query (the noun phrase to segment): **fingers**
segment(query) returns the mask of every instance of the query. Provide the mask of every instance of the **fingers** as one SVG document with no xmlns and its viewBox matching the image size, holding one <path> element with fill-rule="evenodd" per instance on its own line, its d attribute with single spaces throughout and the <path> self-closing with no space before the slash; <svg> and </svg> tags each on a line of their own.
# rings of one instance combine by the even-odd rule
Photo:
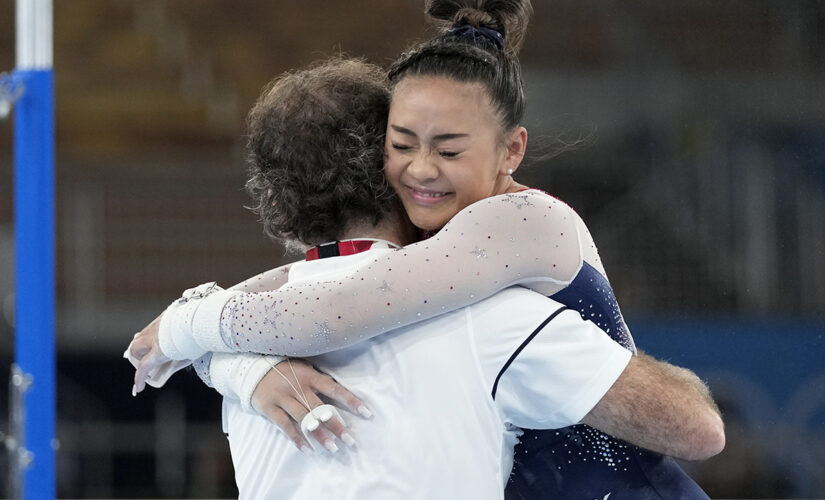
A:
<svg viewBox="0 0 825 500">
<path fill-rule="evenodd" d="M 325 427 L 349 447 L 354 447 L 356 443 L 354 437 L 349 433 L 347 428 L 343 421 L 336 416 L 333 415 L 328 421 L 324 422 Z"/>
<path fill-rule="evenodd" d="M 310 434 L 314 440 L 323 446 L 324 448 L 333 453 L 337 452 L 339 449 L 335 442 L 334 438 L 327 432 L 323 426 L 319 426 L 315 431 L 311 431 Z"/>
<path fill-rule="evenodd" d="M 325 428 L 349 447 L 355 446 L 355 440 L 348 430 L 340 415 L 331 405 L 327 405 L 322 402 L 314 392 L 310 391 L 306 396 L 309 403 L 313 410 L 313 416 L 322 424 L 319 429 Z M 320 440 L 313 432 L 313 436 L 328 449 L 327 443 Z"/>
<path fill-rule="evenodd" d="M 157 365 L 158 357 L 152 353 L 143 357 L 138 364 L 134 377 L 133 396 L 145 389 L 146 381 L 152 371 Z"/>
<path fill-rule="evenodd" d="M 329 451 L 334 452 L 338 450 L 336 438 L 348 446 L 355 446 L 356 442 L 338 411 L 331 405 L 327 405 L 319 396 L 328 398 L 342 407 L 366 417 L 372 415 L 362 401 L 327 375 L 317 371 L 314 367 L 305 361 L 297 359 L 292 359 L 280 363 L 259 382 L 252 396 L 252 406 L 257 409 L 268 407 L 277 408 L 293 420 L 290 423 L 290 432 L 298 423 L 309 443 L 316 442 Z M 284 425 L 278 426 L 286 431 Z M 308 407 L 313 409 L 311 415 Z"/>
<path fill-rule="evenodd" d="M 144 328 L 139 332 L 135 334 L 133 339 L 129 346 L 129 351 L 135 358 L 140 359 L 149 353 L 152 349 L 154 341 L 157 337 L 162 314 L 158 316 Z"/>
<path fill-rule="evenodd" d="M 151 351 L 138 362 L 136 369 L 133 390 L 133 396 L 145 389 L 147 381 L 153 377 L 153 374 L 157 374 L 158 370 L 164 363 L 171 362 L 167 357 L 163 355 L 158 346 L 155 346 Z"/>
<path fill-rule="evenodd" d="M 311 447 L 304 437 L 301 431 L 293 420 L 280 408 L 276 406 L 268 406 L 262 410 L 267 418 L 284 432 L 298 449 L 302 451 L 310 451 Z"/>
<path fill-rule="evenodd" d="M 332 453 L 338 451 L 338 447 L 335 443 L 335 438 L 328 431 L 328 426 L 329 418 L 323 420 L 314 416 L 308 417 L 309 412 L 303 404 L 294 398 L 284 401 L 281 406 L 286 413 L 296 422 L 300 423 L 302 427 L 313 440 Z M 343 427 L 345 433 L 347 428 L 340 421 L 337 429 Z M 316 406 L 320 406 L 321 402 L 319 400 Z M 308 399 L 311 397 L 307 395 Z"/>
<path fill-rule="evenodd" d="M 152 340 L 147 336 L 141 335 L 142 332 L 137 334 L 133 340 L 129 345 L 129 351 L 134 358 L 141 359 L 151 351 L 152 347 Z"/>
<path fill-rule="evenodd" d="M 318 372 L 314 372 L 317 376 L 313 378 L 312 384 L 312 388 L 316 390 L 339 405 L 353 413 L 356 413 L 365 418 L 370 418 L 373 414 L 362 401 L 343 386 L 341 385 L 331 377 L 325 374 Z"/>
</svg>

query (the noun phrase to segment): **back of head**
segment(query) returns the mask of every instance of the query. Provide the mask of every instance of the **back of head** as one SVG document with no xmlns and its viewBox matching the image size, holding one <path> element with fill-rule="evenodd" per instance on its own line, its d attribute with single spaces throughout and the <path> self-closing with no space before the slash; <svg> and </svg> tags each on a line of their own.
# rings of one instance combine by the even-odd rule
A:
<svg viewBox="0 0 825 500">
<path fill-rule="evenodd" d="M 522 43 L 532 10 L 531 0 L 426 0 L 425 11 L 430 21 L 440 28 L 441 34 L 432 40 L 417 45 L 400 56 L 393 64 L 389 73 L 390 83 L 394 86 L 407 76 L 440 76 L 467 83 L 482 83 L 505 131 L 520 125 L 524 112 L 524 97 L 520 66 L 517 55 Z"/>
<path fill-rule="evenodd" d="M 349 224 L 369 222 L 376 225 L 391 209 L 394 196 L 383 175 L 384 139 L 389 102 L 389 93 L 384 72 L 379 68 L 359 60 L 334 58 L 300 71 L 286 73 L 269 83 L 248 116 L 249 179 L 246 187 L 254 201 L 253 210 L 258 213 L 269 236 L 287 242 L 298 242 L 309 246 L 339 239 Z"/>
</svg>

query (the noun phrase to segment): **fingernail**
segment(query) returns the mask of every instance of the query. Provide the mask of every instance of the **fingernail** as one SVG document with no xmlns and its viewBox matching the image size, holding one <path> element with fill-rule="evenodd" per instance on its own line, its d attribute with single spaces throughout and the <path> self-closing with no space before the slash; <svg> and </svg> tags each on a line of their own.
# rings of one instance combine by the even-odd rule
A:
<svg viewBox="0 0 825 500">
<path fill-rule="evenodd" d="M 365 418 L 369 418 L 373 416 L 373 413 L 365 406 L 362 405 L 357 408 L 358 413 Z"/>
<path fill-rule="evenodd" d="M 136 385 L 133 384 L 132 391 L 132 395 L 134 398 L 137 394 L 137 389 Z"/>
<path fill-rule="evenodd" d="M 324 446 L 327 450 L 333 453 L 337 452 L 338 448 L 332 440 L 329 440 L 325 441 Z"/>
<path fill-rule="evenodd" d="M 300 451 L 303 453 L 309 454 L 313 453 L 313 451 L 311 447 L 304 443 L 300 445 L 299 450 Z"/>
<path fill-rule="evenodd" d="M 340 437 L 343 442 L 348 446 L 350 447 L 354 447 L 356 443 L 352 435 L 346 432 L 343 432 Z"/>
</svg>

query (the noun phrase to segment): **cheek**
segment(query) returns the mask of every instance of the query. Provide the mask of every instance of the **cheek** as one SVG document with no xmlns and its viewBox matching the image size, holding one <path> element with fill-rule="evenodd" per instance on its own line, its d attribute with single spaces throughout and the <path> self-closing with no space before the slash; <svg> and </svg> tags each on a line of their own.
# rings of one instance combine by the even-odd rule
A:
<svg viewBox="0 0 825 500">
<path fill-rule="evenodd" d="M 452 176 L 452 184 L 458 196 L 463 202 L 472 203 L 488 196 L 493 188 L 495 181 L 495 176 L 491 174 L 489 166 L 480 161 L 471 161 L 459 168 L 453 169 Z"/>
<path fill-rule="evenodd" d="M 397 190 L 399 184 L 399 180 L 401 173 L 401 168 L 398 162 L 394 162 L 391 155 L 385 159 L 384 169 L 385 175 L 390 185 Z"/>
</svg>

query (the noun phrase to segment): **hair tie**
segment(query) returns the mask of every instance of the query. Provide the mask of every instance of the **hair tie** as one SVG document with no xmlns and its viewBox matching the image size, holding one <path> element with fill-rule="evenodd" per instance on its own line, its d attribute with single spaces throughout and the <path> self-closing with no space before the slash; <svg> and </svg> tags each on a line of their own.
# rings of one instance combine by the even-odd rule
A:
<svg viewBox="0 0 825 500">
<path fill-rule="evenodd" d="M 504 50 L 504 39 L 501 33 L 490 28 L 482 27 L 477 27 L 467 24 L 452 27 L 447 33 L 458 37 L 462 37 L 470 39 L 474 41 L 479 38 L 491 42 L 500 50 Z"/>
</svg>

